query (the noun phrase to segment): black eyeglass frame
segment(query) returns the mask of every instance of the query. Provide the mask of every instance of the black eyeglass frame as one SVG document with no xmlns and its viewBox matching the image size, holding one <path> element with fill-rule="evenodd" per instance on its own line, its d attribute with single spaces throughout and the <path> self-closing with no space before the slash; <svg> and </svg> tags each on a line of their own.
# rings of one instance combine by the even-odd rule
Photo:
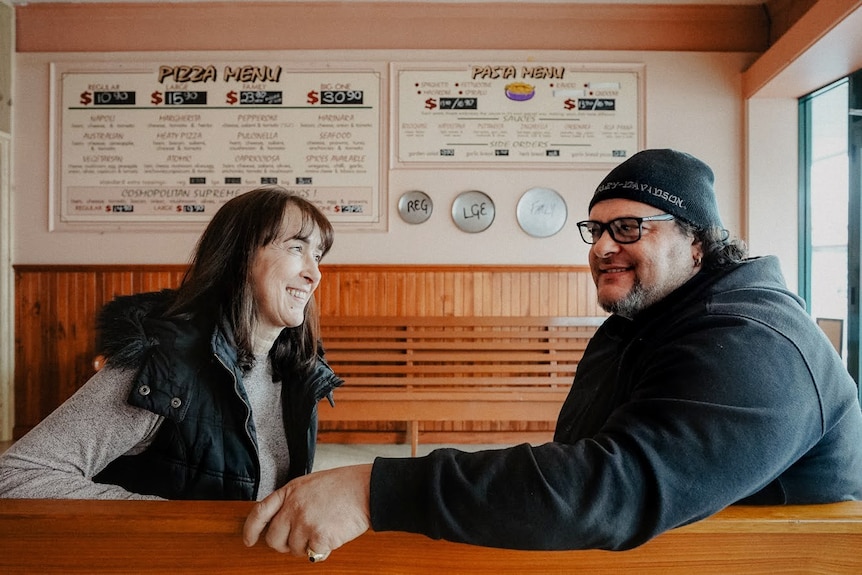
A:
<svg viewBox="0 0 862 575">
<path fill-rule="evenodd" d="M 591 245 L 596 243 L 606 231 L 615 242 L 621 244 L 630 244 L 639 241 L 642 237 L 642 223 L 646 221 L 670 221 L 675 219 L 674 215 L 665 213 L 652 216 L 640 217 L 627 217 L 617 218 L 606 223 L 593 220 L 587 220 L 581 221 L 576 224 L 580 232 L 581 237 L 584 242 Z M 637 229 L 637 237 L 631 240 L 619 239 L 614 232 L 614 226 L 620 229 L 620 222 L 632 222 L 636 223 Z M 591 224 L 599 226 L 597 235 L 590 231 L 588 227 Z"/>
</svg>

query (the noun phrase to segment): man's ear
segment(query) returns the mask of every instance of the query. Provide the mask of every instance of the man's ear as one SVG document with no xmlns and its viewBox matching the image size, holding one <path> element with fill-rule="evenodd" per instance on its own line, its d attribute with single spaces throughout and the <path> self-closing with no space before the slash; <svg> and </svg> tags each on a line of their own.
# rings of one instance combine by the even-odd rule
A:
<svg viewBox="0 0 862 575">
<path fill-rule="evenodd" d="M 692 237 L 692 256 L 694 260 L 698 262 L 702 261 L 704 254 L 703 245 L 702 241 L 696 238 L 697 237 Z"/>
</svg>

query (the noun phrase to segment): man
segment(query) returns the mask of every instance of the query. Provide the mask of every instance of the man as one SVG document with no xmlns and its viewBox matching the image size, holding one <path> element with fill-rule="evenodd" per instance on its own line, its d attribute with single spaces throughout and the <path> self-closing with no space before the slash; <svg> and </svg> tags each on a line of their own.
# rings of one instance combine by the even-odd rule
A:
<svg viewBox="0 0 862 575">
<path fill-rule="evenodd" d="M 589 205 L 589 220 L 577 223 L 584 240 L 591 245 L 589 260 L 600 304 L 612 314 L 590 341 L 561 412 L 552 444 L 470 453 L 445 448 L 417 459 L 377 459 L 373 465 L 346 467 L 300 477 L 258 504 L 247 519 L 243 539 L 252 546 L 264 531 L 267 544 L 278 550 L 322 561 L 333 550 L 367 530 L 399 530 L 478 545 L 527 549 L 629 549 L 667 530 L 702 519 L 734 503 L 767 504 L 819 503 L 862 498 L 862 418 L 855 385 L 829 342 L 807 314 L 800 299 L 786 289 L 775 257 L 746 259 L 746 248 L 739 240 L 729 240 L 718 213 L 711 169 L 697 158 L 672 150 L 645 150 L 614 168 L 598 187 Z"/>
</svg>

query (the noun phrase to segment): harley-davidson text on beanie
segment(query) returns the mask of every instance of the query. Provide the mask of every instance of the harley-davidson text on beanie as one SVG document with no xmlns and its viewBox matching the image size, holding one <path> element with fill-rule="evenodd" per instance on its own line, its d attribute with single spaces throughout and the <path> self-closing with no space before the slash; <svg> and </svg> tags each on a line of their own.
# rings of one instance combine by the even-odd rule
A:
<svg viewBox="0 0 862 575">
<path fill-rule="evenodd" d="M 613 169 L 598 186 L 590 203 L 589 210 L 598 202 L 616 198 L 628 199 L 651 205 L 678 218 L 686 221 L 701 229 L 706 229 L 712 226 L 723 228 L 714 192 L 714 174 L 710 167 L 690 154 L 670 149 L 649 149 L 637 153 Z"/>
</svg>

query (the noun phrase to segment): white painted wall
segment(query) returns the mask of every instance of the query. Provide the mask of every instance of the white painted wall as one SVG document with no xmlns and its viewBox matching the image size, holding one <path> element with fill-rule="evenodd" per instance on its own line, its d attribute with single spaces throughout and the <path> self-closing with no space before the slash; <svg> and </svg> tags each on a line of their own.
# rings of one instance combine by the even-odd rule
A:
<svg viewBox="0 0 862 575">
<path fill-rule="evenodd" d="M 389 224 L 387 232 L 337 232 L 336 243 L 326 261 L 331 263 L 586 264 L 586 249 L 572 223 L 586 217 L 588 198 L 608 169 L 529 169 L 438 169 L 430 170 L 390 170 L 387 175 Z M 470 52 L 469 59 L 645 64 L 646 147 L 673 147 L 696 155 L 714 167 L 720 207 L 726 227 L 743 237 L 752 230 L 742 230 L 745 186 L 754 184 L 745 180 L 745 105 L 741 98 L 740 74 L 756 55 L 736 53 L 646 52 Z M 114 62 L 178 58 L 178 54 L 163 53 L 71 54 L 18 53 L 16 60 L 14 168 L 13 173 L 13 264 L 169 264 L 186 262 L 200 231 L 168 232 L 111 232 L 49 231 L 50 121 L 50 63 L 105 60 Z M 526 235 L 517 224 L 514 209 L 521 194 L 535 185 L 559 190 L 568 203 L 569 221 L 560 234 L 539 240 Z M 477 188 L 489 194 L 496 204 L 496 221 L 487 231 L 474 235 L 459 231 L 450 218 L 451 202 L 459 192 Z M 467 61 L 463 52 L 355 51 L 346 52 L 278 52 L 284 62 L 293 59 L 386 61 Z M 405 224 L 397 214 L 396 203 L 404 190 L 423 189 L 435 202 L 434 214 L 425 224 Z M 778 194 L 772 202 L 795 203 L 795 188 L 763 188 Z M 768 251 L 778 246 L 758 235 L 751 247 Z M 200 57 L 223 59 L 224 54 L 216 53 L 182 53 L 182 59 Z M 771 132 L 768 115 L 749 128 Z M 272 58 L 272 53 L 249 53 L 248 59 Z M 764 165 L 763 180 L 769 180 L 769 165 Z M 795 166 L 795 155 L 781 159 Z"/>
<path fill-rule="evenodd" d="M 7 0 L 0 0 L 0 73 L 0 441 L 9 440 L 12 435 L 14 411 L 14 332 L 12 256 L 11 172 L 11 152 L 12 148 L 11 127 L 11 89 L 14 70 L 12 51 L 15 44 L 15 26 L 14 11 Z"/>
<path fill-rule="evenodd" d="M 796 98 L 753 98 L 747 102 L 747 115 L 748 147 L 746 152 L 747 174 L 743 206 L 747 216 L 746 235 L 752 254 L 774 254 L 780 258 L 783 272 L 789 288 L 794 292 L 798 289 L 798 102 Z"/>
</svg>

